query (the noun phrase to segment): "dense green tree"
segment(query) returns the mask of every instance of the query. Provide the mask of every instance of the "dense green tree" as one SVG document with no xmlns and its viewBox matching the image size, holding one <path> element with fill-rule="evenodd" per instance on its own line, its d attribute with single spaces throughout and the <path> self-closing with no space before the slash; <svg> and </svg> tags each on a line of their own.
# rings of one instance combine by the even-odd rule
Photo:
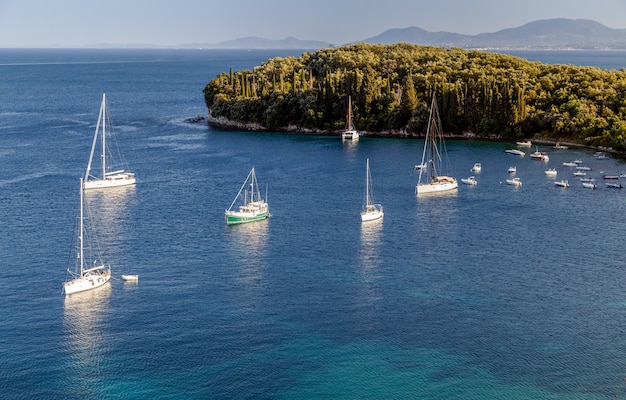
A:
<svg viewBox="0 0 626 400">
<path fill-rule="evenodd" d="M 611 147 L 619 151 L 626 151 L 626 71 L 538 63 L 507 55 L 487 52 L 406 44 L 379 45 L 363 44 L 324 49 L 300 56 L 270 59 L 250 71 L 231 71 L 220 74 L 204 87 L 204 98 L 211 117 L 244 123 L 255 123 L 267 129 L 305 129 L 340 130 L 344 124 L 348 95 L 353 99 L 355 126 L 374 133 L 390 131 L 424 134 L 429 101 L 433 93 L 437 93 L 444 130 L 451 135 L 470 131 L 482 137 L 509 139 L 534 137 Z"/>
</svg>

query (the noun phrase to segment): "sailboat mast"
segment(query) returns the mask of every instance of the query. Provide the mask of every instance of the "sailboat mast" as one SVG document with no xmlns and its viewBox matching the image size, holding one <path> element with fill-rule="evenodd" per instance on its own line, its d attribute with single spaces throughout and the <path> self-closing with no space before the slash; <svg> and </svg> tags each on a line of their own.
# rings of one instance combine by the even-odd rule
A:
<svg viewBox="0 0 626 400">
<path fill-rule="evenodd" d="M 370 205 L 370 200 L 369 189 L 370 181 L 369 162 L 369 157 L 366 162 L 366 207 Z"/>
<path fill-rule="evenodd" d="M 84 217 L 83 200 L 84 202 L 83 195 L 83 179 L 81 178 L 80 182 L 81 184 L 80 189 L 81 187 L 80 194 L 80 217 L 79 240 L 79 247 L 80 269 L 80 275 L 83 276 L 84 264 L 84 249 L 83 238 L 84 232 L 83 221 Z"/>
<path fill-rule="evenodd" d="M 101 159 L 102 171 L 102 179 L 104 180 L 106 177 L 106 128 L 107 124 L 106 119 L 106 103 L 105 94 L 103 93 L 102 103 L 101 107 L 102 119 L 103 123 L 102 124 L 102 150 L 101 155 L 102 161 Z"/>
</svg>

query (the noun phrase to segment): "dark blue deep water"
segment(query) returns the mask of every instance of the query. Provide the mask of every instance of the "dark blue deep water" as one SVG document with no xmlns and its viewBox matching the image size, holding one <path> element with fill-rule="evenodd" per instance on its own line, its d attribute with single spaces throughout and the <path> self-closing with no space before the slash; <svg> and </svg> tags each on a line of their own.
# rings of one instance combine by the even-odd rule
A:
<svg viewBox="0 0 626 400">
<path fill-rule="evenodd" d="M 364 138 L 356 145 L 343 144 L 339 138 L 304 135 L 218 131 L 185 119 L 206 113 L 201 90 L 217 73 L 252 67 L 273 56 L 300 55 L 293 51 L 109 50 L 0 50 L 0 397 L 11 399 L 124 399 L 345 398 L 508 399 L 607 399 L 626 395 L 626 280 L 624 261 L 626 222 L 626 190 L 584 189 L 562 162 L 579 158 L 592 169 L 590 176 L 626 172 L 622 159 L 593 160 L 591 150 L 539 148 L 551 154 L 548 164 L 505 154 L 512 144 L 449 140 L 448 147 L 456 177 L 467 177 L 475 161 L 484 165 L 476 187 L 461 186 L 454 195 L 418 198 L 413 194 L 417 176 L 412 168 L 421 158 L 422 140 Z M 116 278 L 102 289 L 66 298 L 61 292 L 77 206 L 79 179 L 86 166 L 102 93 L 106 93 L 124 155 L 139 182 L 134 188 L 86 194 L 98 224 L 100 244 Z M 269 185 L 271 220 L 227 228 L 223 215 L 253 165 L 261 186 Z M 360 224 L 366 158 L 370 159 L 375 194 L 386 210 L 382 223 Z M 524 186 L 517 189 L 505 184 L 509 165 L 516 165 Z M 543 171 L 555 166 L 559 179 L 568 179 L 572 187 L 560 190 Z M 122 283 L 121 274 L 139 274 L 139 284 Z M 611 65 L 625 64 L 626 54 L 614 52 Z M 571 57 L 557 62 L 577 64 Z"/>
</svg>

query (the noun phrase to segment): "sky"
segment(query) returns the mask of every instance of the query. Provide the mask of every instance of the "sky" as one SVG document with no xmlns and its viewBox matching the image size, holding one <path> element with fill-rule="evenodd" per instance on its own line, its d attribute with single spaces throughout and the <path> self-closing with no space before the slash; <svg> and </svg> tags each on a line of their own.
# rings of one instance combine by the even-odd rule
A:
<svg viewBox="0 0 626 400">
<path fill-rule="evenodd" d="M 134 45 L 138 44 L 172 46 L 196 43 L 216 43 L 251 36 L 276 40 L 292 37 L 304 40 L 314 40 L 340 45 L 370 38 L 392 28 L 418 27 L 430 31 L 445 31 L 471 35 L 518 27 L 532 21 L 551 18 L 590 19 L 612 28 L 626 29 L 626 0 L 341 0 L 103 0 L 0 0 L 0 47 L 91 47 L 101 45 Z"/>
</svg>

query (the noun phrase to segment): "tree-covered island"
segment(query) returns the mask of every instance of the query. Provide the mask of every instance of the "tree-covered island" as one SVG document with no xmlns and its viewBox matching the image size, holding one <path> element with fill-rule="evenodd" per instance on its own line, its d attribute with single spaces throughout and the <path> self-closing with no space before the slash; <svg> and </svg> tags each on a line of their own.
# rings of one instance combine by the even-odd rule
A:
<svg viewBox="0 0 626 400">
<path fill-rule="evenodd" d="M 424 135 L 428 115 L 428 103 L 436 92 L 444 130 L 451 135 L 465 135 L 469 132 L 479 138 L 495 138 L 507 140 L 530 138 L 578 143 L 582 145 L 611 148 L 618 152 L 626 153 L 626 70 L 604 70 L 599 68 L 543 64 L 508 55 L 472 50 L 423 46 L 400 43 L 391 45 L 358 44 L 337 48 L 328 48 L 300 56 L 270 59 L 251 70 L 232 71 L 220 74 L 205 86 L 204 95 L 211 124 L 255 130 L 337 133 L 344 127 L 348 96 L 351 96 L 354 122 L 358 129 L 372 135 Z"/>
</svg>

